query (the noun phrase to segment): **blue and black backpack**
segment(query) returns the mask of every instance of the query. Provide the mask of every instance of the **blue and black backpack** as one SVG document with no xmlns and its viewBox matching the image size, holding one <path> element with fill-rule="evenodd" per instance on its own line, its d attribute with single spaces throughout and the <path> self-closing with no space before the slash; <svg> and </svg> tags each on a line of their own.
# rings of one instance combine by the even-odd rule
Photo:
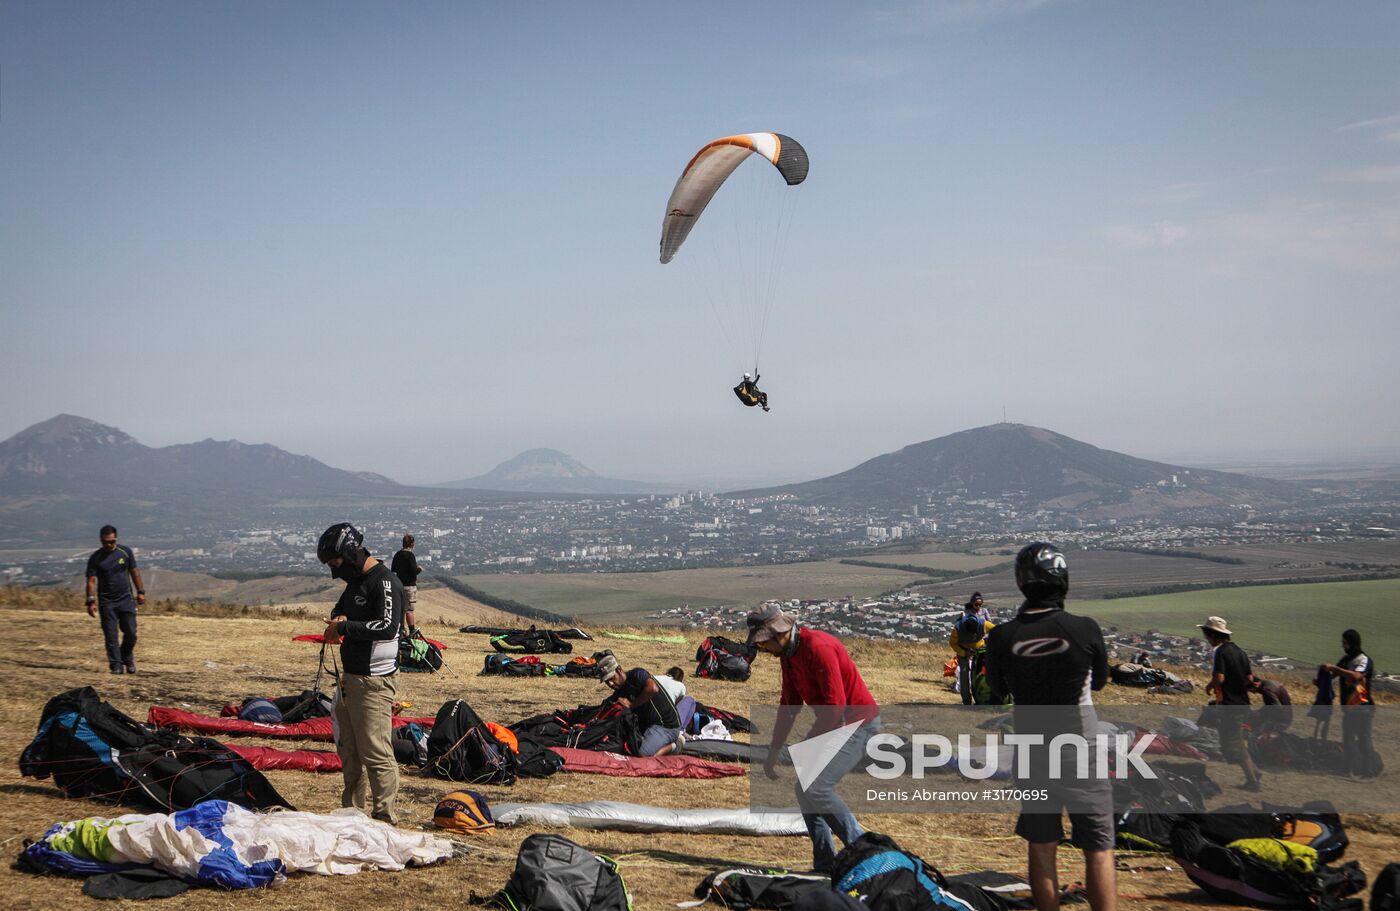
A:
<svg viewBox="0 0 1400 911">
<path fill-rule="evenodd" d="M 835 890 L 881 911 L 996 911 L 1003 907 L 980 888 L 949 883 L 938 870 L 917 856 L 902 850 L 893 839 L 878 833 L 866 833 L 838 854 L 833 864 L 832 883 Z"/>
</svg>

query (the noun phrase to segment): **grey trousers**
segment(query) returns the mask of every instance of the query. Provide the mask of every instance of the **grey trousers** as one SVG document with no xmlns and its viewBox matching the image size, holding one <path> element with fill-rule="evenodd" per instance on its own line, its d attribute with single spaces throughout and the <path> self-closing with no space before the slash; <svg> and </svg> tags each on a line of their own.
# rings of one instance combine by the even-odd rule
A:
<svg viewBox="0 0 1400 911">
<path fill-rule="evenodd" d="M 341 759 L 344 784 L 342 807 L 356 807 L 376 819 L 392 823 L 397 823 L 395 804 L 399 783 L 399 773 L 392 747 L 392 708 L 396 697 L 398 676 L 397 672 L 384 676 L 342 674 L 336 700 L 334 716 L 337 732 L 337 752 Z"/>
</svg>

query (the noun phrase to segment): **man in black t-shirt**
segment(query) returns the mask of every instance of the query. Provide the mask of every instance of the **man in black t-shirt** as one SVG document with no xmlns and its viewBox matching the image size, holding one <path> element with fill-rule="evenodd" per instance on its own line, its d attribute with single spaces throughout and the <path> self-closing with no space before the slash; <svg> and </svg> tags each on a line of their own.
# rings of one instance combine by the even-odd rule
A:
<svg viewBox="0 0 1400 911">
<path fill-rule="evenodd" d="M 101 548 L 90 555 L 86 568 L 86 607 L 90 616 L 100 618 L 110 672 L 114 674 L 135 673 L 134 650 L 137 640 L 137 607 L 146 603 L 146 593 L 134 553 L 130 548 L 117 543 L 118 533 L 114 526 L 106 525 L 100 531 Z M 134 601 L 131 593 L 133 581 L 136 589 Z"/>
<path fill-rule="evenodd" d="M 617 703 L 630 709 L 637 718 L 643 739 L 637 753 L 642 756 L 664 756 L 674 751 L 680 738 L 681 726 L 677 709 L 669 694 L 646 669 L 637 668 L 624 672 L 615 656 L 606 655 L 598 662 L 598 670 L 603 684 L 613 689 L 613 693 L 603 704 Z"/>
<path fill-rule="evenodd" d="M 1212 677 L 1206 688 L 1214 693 L 1214 715 L 1221 742 L 1221 752 L 1226 760 L 1240 765 L 1245 777 L 1244 790 L 1255 791 L 1260 789 L 1259 775 L 1244 739 L 1243 726 L 1248 719 L 1250 701 L 1249 692 L 1253 677 L 1249 660 L 1243 649 L 1232 641 L 1232 634 L 1223 618 L 1214 615 L 1198 626 L 1207 640 L 1213 646 Z"/>
<path fill-rule="evenodd" d="M 1068 613 L 1064 607 L 1070 580 L 1065 556 L 1050 543 L 1033 542 L 1019 552 L 1014 563 L 1016 583 L 1026 599 L 1013 619 L 994 627 L 987 635 L 986 668 L 994 703 L 1014 697 L 1013 719 L 1017 735 L 1040 735 L 1047 743 L 1060 733 L 1088 736 L 1096 725 L 1091 692 L 1103 689 L 1108 679 L 1107 652 L 1100 626 L 1093 619 Z M 1063 838 L 1062 813 L 1067 812 L 1071 822 L 1071 843 L 1084 852 L 1087 896 L 1092 911 L 1112 911 L 1117 907 L 1112 793 L 1109 779 L 1091 774 L 1085 779 L 1069 773 L 1051 777 L 1048 749 L 1032 749 L 1027 777 L 1018 776 L 1018 786 L 1043 799 L 1025 798 L 1015 832 L 1028 842 L 1028 870 L 1033 899 L 1038 909 L 1057 908 L 1059 890 L 1057 848 Z"/>
<path fill-rule="evenodd" d="M 391 569 L 401 582 L 406 599 L 404 619 L 411 635 L 416 629 L 417 578 L 421 571 L 413 551 L 415 540 L 413 534 L 405 534 L 402 538 L 402 549 L 395 553 L 391 563 Z"/>
</svg>

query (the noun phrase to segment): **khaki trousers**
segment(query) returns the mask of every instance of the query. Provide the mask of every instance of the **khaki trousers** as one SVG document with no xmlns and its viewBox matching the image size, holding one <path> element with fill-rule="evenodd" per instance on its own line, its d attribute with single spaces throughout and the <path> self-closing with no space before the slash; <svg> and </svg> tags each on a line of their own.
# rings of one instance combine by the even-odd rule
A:
<svg viewBox="0 0 1400 911">
<path fill-rule="evenodd" d="M 341 760 L 344 783 L 342 807 L 356 807 L 374 818 L 393 824 L 397 822 L 395 802 L 399 784 L 398 766 L 392 748 L 392 708 L 396 697 L 398 676 L 397 672 L 384 676 L 342 674 L 335 709 L 335 719 L 338 733 L 337 751 Z"/>
</svg>

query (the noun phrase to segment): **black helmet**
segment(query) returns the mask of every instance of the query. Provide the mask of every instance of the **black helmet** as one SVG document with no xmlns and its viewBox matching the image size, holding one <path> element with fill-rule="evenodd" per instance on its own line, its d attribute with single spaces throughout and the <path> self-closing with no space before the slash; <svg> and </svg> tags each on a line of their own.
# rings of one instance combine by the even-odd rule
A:
<svg viewBox="0 0 1400 911">
<path fill-rule="evenodd" d="M 319 561 L 324 564 L 337 557 L 353 562 L 362 545 L 363 535 L 350 523 L 339 523 L 328 528 L 320 537 L 317 547 L 317 556 Z"/>
<path fill-rule="evenodd" d="M 1069 587 L 1069 572 L 1064 555 L 1053 545 L 1046 542 L 1034 542 L 1023 548 L 1015 558 L 1015 578 L 1019 589 L 1028 599 L 1039 600 L 1065 595 Z"/>
</svg>

